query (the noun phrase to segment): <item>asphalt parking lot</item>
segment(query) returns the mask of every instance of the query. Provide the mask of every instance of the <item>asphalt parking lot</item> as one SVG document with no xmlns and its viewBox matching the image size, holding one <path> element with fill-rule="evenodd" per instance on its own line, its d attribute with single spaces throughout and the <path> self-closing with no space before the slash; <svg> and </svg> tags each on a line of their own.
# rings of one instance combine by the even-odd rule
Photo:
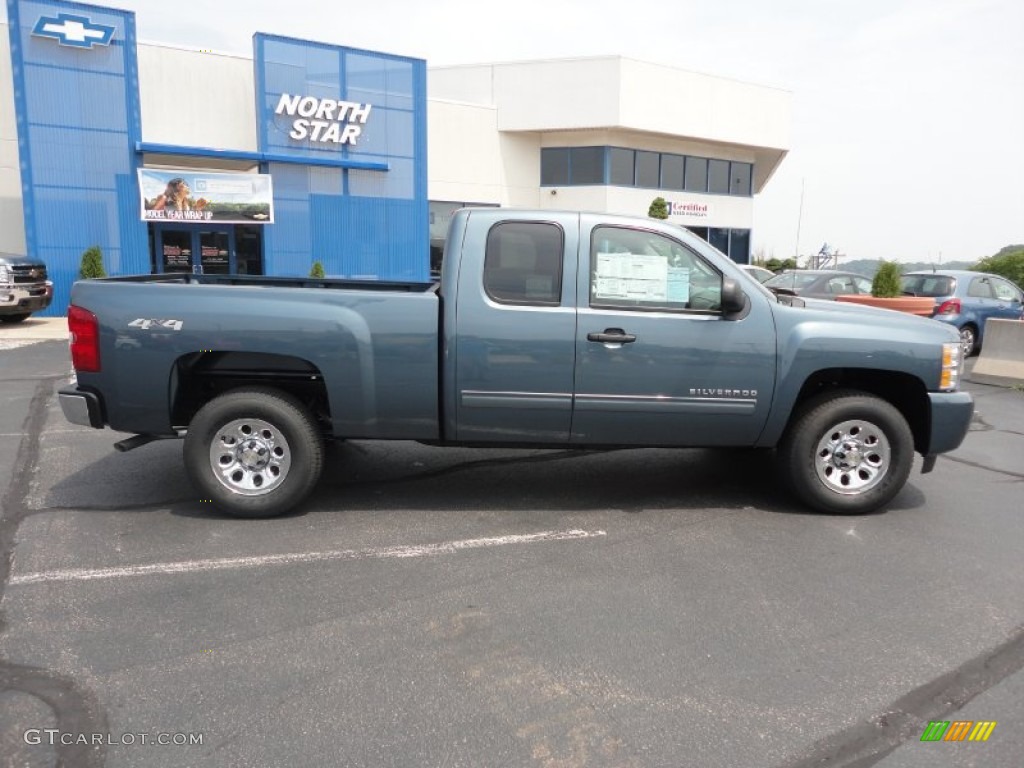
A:
<svg viewBox="0 0 1024 768">
<path fill-rule="evenodd" d="M 177 440 L 155 443 L 124 455 L 112 451 L 116 435 L 66 424 L 54 397 L 69 369 L 63 341 L 0 348 L 0 589 L 0 766 L 772 766 L 1020 766 L 1024 740 L 1024 392 L 973 384 L 977 417 L 965 444 L 928 475 L 916 474 L 888 511 L 860 518 L 807 514 L 775 485 L 770 462 L 759 452 L 637 450 L 596 452 L 443 450 L 410 443 L 350 442 L 331 448 L 321 488 L 299 514 L 270 521 L 235 521 L 212 515 L 188 485 Z M 997 721 L 987 742 L 920 742 L 924 727 L 933 721 Z"/>
</svg>

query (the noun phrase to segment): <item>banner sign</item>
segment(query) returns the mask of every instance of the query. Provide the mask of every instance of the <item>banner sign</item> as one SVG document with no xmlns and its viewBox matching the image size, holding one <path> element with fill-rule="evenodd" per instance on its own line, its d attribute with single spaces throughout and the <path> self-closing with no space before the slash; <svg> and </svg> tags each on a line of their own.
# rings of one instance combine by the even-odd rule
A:
<svg viewBox="0 0 1024 768">
<path fill-rule="evenodd" d="M 207 223 L 266 224 L 273 223 L 273 199 L 271 177 L 265 174 L 225 173 L 179 169 L 173 170 L 139 169 L 138 174 L 141 204 L 141 219 L 148 221 L 164 221 L 180 223 Z"/>
</svg>

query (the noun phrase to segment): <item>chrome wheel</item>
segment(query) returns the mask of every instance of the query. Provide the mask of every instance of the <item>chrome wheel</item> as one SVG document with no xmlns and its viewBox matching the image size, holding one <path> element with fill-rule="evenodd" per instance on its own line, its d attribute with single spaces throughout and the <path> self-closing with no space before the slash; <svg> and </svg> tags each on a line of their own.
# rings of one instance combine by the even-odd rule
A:
<svg viewBox="0 0 1024 768">
<path fill-rule="evenodd" d="M 959 330 L 962 350 L 962 355 L 965 360 L 972 355 L 976 344 L 976 335 L 974 329 L 968 325 Z"/>
<path fill-rule="evenodd" d="M 209 457 L 211 470 L 220 483 L 232 493 L 248 496 L 256 496 L 269 493 L 283 483 L 290 469 L 292 453 L 288 442 L 280 430 L 272 424 L 261 419 L 235 419 L 218 428 L 210 445 Z"/>
<path fill-rule="evenodd" d="M 843 495 L 855 495 L 865 492 L 879 484 L 888 471 L 891 461 L 891 451 L 889 442 L 883 430 L 871 422 L 858 419 L 841 422 L 827 431 L 818 442 L 816 454 L 815 468 L 818 479 L 830 490 Z"/>
</svg>

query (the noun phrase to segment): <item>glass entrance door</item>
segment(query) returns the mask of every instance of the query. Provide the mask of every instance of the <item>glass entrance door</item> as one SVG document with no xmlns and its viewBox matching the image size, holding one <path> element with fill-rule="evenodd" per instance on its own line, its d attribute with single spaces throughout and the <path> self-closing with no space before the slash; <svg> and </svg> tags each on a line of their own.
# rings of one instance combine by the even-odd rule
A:
<svg viewBox="0 0 1024 768">
<path fill-rule="evenodd" d="M 236 265 L 234 227 L 188 226 L 163 225 L 156 228 L 155 244 L 158 256 L 156 260 L 157 271 L 161 273 L 193 272 L 199 274 L 234 274 Z"/>
</svg>

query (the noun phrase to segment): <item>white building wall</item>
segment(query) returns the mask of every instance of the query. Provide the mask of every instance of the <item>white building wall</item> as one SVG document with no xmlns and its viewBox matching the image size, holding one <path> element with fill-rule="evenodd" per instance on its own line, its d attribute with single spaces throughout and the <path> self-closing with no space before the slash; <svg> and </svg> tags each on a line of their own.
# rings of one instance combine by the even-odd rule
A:
<svg viewBox="0 0 1024 768">
<path fill-rule="evenodd" d="M 0 24 L 0 252 L 25 253 L 26 249 L 17 130 L 8 24 Z"/>
<path fill-rule="evenodd" d="M 138 44 L 138 53 L 142 127 L 143 140 L 147 142 L 257 152 L 255 85 L 252 59 L 148 44 Z"/>
</svg>

